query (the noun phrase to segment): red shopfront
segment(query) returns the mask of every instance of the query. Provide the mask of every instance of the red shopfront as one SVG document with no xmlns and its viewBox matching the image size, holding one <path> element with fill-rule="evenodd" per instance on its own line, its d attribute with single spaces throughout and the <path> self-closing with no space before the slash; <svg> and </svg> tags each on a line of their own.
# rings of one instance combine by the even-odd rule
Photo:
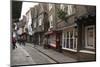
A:
<svg viewBox="0 0 100 67">
<path fill-rule="evenodd" d="M 57 31 L 50 31 L 45 34 L 48 35 L 48 43 L 51 48 L 58 49 L 60 48 L 61 38 L 61 33 Z"/>
</svg>

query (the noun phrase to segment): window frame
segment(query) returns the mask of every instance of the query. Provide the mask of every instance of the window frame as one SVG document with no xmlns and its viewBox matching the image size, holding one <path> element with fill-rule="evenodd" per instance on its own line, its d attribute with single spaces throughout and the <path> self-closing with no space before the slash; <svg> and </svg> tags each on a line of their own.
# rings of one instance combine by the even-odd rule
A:
<svg viewBox="0 0 100 67">
<path fill-rule="evenodd" d="M 49 12 L 52 8 L 53 6 L 54 5 L 50 3 L 49 6 Z"/>
<path fill-rule="evenodd" d="M 50 28 L 54 27 L 53 26 L 53 15 L 51 15 L 49 16 Z"/>
<path fill-rule="evenodd" d="M 60 7 L 60 9 L 64 11 L 65 7 L 64 4 L 61 4 Z"/>
<path fill-rule="evenodd" d="M 94 25 L 90 25 L 90 26 L 85 27 L 85 48 L 91 49 L 95 49 L 95 26 Z M 93 47 L 92 47 L 87 44 L 88 42 L 87 36 L 89 36 L 87 34 L 88 28 L 93 28 Z"/>
<path fill-rule="evenodd" d="M 74 29 L 71 31 L 67 31 L 63 31 L 62 36 L 62 49 L 74 51 L 77 51 L 77 38 L 75 37 L 76 35 L 76 31 Z M 71 48 L 71 43 L 70 45 L 71 41 L 69 40 L 73 39 L 72 47 L 74 48 Z M 71 32 L 72 32 L 73 36 L 72 34 L 72 39 L 71 36 Z M 67 42 L 67 40 L 68 40 L 68 41 Z M 66 44 L 65 45 L 65 43 L 66 43 Z M 68 43 L 68 44 L 67 45 L 67 43 Z M 67 46 L 68 46 L 68 47 L 67 48 Z M 76 47 L 75 48 L 75 46 L 76 46 Z"/>
<path fill-rule="evenodd" d="M 68 5 L 68 11 L 67 9 L 68 15 L 72 15 L 73 13 L 73 5 Z"/>
</svg>

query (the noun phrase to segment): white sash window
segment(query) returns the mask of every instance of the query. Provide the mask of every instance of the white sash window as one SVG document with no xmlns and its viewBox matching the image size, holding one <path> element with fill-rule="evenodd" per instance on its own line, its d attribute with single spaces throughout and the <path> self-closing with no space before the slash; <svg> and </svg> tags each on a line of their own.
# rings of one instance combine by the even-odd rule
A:
<svg viewBox="0 0 100 67">
<path fill-rule="evenodd" d="M 62 5 L 61 3 L 60 7 L 64 12 L 64 8 L 65 8 L 63 3 Z"/>
<path fill-rule="evenodd" d="M 75 50 L 77 49 L 77 37 L 76 39 L 77 32 L 76 32 L 73 30 L 69 32 L 65 31 L 67 32 L 63 32 L 62 37 L 62 49 Z"/>
<path fill-rule="evenodd" d="M 53 4 L 49 4 L 49 12 L 53 6 Z"/>
<path fill-rule="evenodd" d="M 73 13 L 73 7 L 72 9 L 73 5 L 68 5 L 68 15 L 74 14 Z"/>
<path fill-rule="evenodd" d="M 50 15 L 49 20 L 50 24 L 50 28 L 54 27 L 53 26 L 53 17 L 54 16 Z"/>
</svg>

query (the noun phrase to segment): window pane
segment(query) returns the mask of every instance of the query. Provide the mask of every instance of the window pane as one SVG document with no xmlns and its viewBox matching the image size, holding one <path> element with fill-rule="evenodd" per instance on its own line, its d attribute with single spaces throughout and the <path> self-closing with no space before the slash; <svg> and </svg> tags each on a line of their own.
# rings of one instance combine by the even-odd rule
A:
<svg viewBox="0 0 100 67">
<path fill-rule="evenodd" d="M 68 14 L 71 15 L 72 13 L 72 5 L 68 5 Z"/>
<path fill-rule="evenodd" d="M 64 9 L 64 5 L 62 4 L 61 3 L 60 7 L 63 11 Z"/>
<path fill-rule="evenodd" d="M 93 29 L 91 28 L 91 29 L 88 29 L 88 33 L 87 34 L 88 37 L 87 37 L 88 43 L 87 45 L 93 47 Z M 92 30 L 91 29 L 92 29 Z"/>
<path fill-rule="evenodd" d="M 51 10 L 52 6 L 52 4 L 49 4 L 49 10 Z"/>
<path fill-rule="evenodd" d="M 86 27 L 86 32 L 85 30 L 86 34 L 85 33 L 86 36 L 86 48 L 94 48 L 95 42 L 95 33 L 94 35 L 95 31 L 94 26 L 90 26 Z"/>
<path fill-rule="evenodd" d="M 73 39 L 70 39 L 70 48 L 73 49 Z"/>
<path fill-rule="evenodd" d="M 67 39 L 66 47 L 69 48 L 69 39 Z"/>
<path fill-rule="evenodd" d="M 69 38 L 69 32 L 67 32 L 67 38 Z"/>
</svg>

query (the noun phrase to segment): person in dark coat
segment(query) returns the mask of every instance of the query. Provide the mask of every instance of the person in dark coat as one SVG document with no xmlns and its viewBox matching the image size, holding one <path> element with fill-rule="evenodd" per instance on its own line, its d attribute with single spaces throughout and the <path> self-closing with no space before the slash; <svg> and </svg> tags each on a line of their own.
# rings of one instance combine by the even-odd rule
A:
<svg viewBox="0 0 100 67">
<path fill-rule="evenodd" d="M 17 48 L 16 43 L 16 38 L 14 37 L 12 37 L 12 47 L 13 49 Z"/>
<path fill-rule="evenodd" d="M 26 43 L 25 45 L 26 38 L 26 34 L 24 32 L 21 37 L 22 43 L 25 47 Z"/>
<path fill-rule="evenodd" d="M 23 34 L 22 39 L 22 43 L 25 47 L 25 38 Z"/>
</svg>

